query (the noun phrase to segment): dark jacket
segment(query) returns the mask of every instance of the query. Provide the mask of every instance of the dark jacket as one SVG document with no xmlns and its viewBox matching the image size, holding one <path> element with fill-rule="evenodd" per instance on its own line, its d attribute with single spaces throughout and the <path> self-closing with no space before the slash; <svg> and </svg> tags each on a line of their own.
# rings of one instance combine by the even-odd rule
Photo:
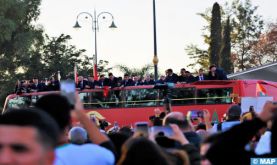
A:
<svg viewBox="0 0 277 165">
<path fill-rule="evenodd" d="M 200 165 L 201 161 L 201 159 L 199 151 L 194 145 L 190 144 L 187 144 L 182 146 L 178 149 L 184 150 L 188 155 L 190 161 L 190 165 Z"/>
<path fill-rule="evenodd" d="M 167 77 L 166 75 L 165 82 L 173 83 L 177 83 L 178 79 L 178 75 L 174 73 L 170 76 L 168 75 Z"/>
<path fill-rule="evenodd" d="M 192 132 L 185 132 L 184 134 L 188 141 L 192 144 L 199 150 L 200 149 L 200 145 L 201 139 L 199 135 L 195 132 L 191 131 Z"/>
<path fill-rule="evenodd" d="M 38 92 L 46 90 L 44 89 L 46 88 L 44 83 L 40 83 L 36 84 L 32 84 L 30 87 L 31 91 L 37 91 Z"/>
<path fill-rule="evenodd" d="M 208 79 L 207 75 L 203 75 L 203 80 L 200 80 L 199 75 L 195 77 L 195 81 L 199 81 L 208 80 Z"/>
<path fill-rule="evenodd" d="M 125 86 L 123 87 L 128 86 L 132 86 L 133 84 L 133 80 L 131 79 L 127 79 L 129 80 L 122 80 L 120 86 Z"/>
</svg>

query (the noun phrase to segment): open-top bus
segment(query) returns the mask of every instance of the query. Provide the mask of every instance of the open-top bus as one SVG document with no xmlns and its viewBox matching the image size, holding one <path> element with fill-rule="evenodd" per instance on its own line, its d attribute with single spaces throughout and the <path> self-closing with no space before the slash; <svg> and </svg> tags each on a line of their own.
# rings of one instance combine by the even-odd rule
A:
<svg viewBox="0 0 277 165">
<path fill-rule="evenodd" d="M 174 86 L 167 88 L 160 86 L 155 86 L 151 85 L 143 86 L 118 87 L 111 89 L 105 89 L 101 88 L 97 89 L 88 89 L 79 91 L 79 95 L 84 104 L 84 108 L 88 115 L 94 115 L 99 119 L 105 118 L 110 123 L 117 122 L 121 125 L 131 125 L 138 121 L 148 121 L 150 116 L 154 114 L 153 109 L 159 107 L 162 111 L 164 104 L 164 98 L 170 98 L 171 102 L 172 111 L 178 111 L 186 114 L 189 110 L 200 110 L 207 109 L 213 117 L 217 117 L 221 118 L 231 104 L 239 103 L 239 98 L 244 97 L 257 97 L 257 92 L 256 88 L 257 84 L 261 84 L 266 91 L 267 96 L 271 96 L 277 101 L 277 83 L 275 82 L 252 80 L 233 80 L 219 81 L 215 80 L 213 81 L 200 81 L 189 84 L 175 84 Z M 47 92 L 43 92 L 25 93 L 20 95 L 12 94 L 7 97 L 5 103 L 3 111 L 4 112 L 9 108 L 13 108 L 31 106 L 42 96 L 52 93 L 60 93 L 57 91 L 51 91 Z"/>
</svg>

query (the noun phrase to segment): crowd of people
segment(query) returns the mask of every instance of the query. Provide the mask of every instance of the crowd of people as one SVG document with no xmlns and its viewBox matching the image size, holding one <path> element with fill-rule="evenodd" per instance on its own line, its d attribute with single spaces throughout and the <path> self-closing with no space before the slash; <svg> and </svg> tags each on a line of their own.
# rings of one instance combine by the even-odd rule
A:
<svg viewBox="0 0 277 165">
<path fill-rule="evenodd" d="M 266 102 L 260 113 L 256 114 L 251 106 L 249 112 L 242 114 L 241 109 L 239 105 L 231 105 L 227 111 L 225 120 L 219 123 L 211 124 L 209 111 L 205 111 L 194 120 L 190 119 L 184 114 L 180 112 L 174 112 L 157 109 L 154 110 L 154 115 L 149 118 L 149 131 L 144 132 L 140 129 L 133 129 L 129 126 L 120 126 L 118 125 L 109 131 L 101 129 L 95 120 L 91 120 L 82 110 L 83 106 L 78 95 L 76 95 L 76 102 L 74 107 L 71 106 L 66 98 L 57 94 L 52 94 L 41 97 L 32 108 L 18 110 L 10 109 L 0 116 L 0 164 L 30 164 L 81 165 L 93 164 L 106 165 L 112 164 L 125 165 L 139 165 L 143 164 L 160 165 L 171 165 L 175 164 L 186 165 L 196 165 L 200 164 L 205 165 L 226 165 L 230 164 L 243 165 L 250 164 L 250 158 L 265 157 L 277 157 L 277 147 L 276 143 L 277 127 L 277 103 L 270 101 Z M 160 126 L 170 128 L 171 133 L 161 132 L 153 135 L 150 126 Z M 76 122 L 73 126 L 72 121 Z"/>
<path fill-rule="evenodd" d="M 180 71 L 180 75 L 175 74 L 172 69 L 168 69 L 165 71 L 165 75 L 161 75 L 158 80 L 154 80 L 153 76 L 148 74 L 141 78 L 139 75 L 132 75 L 124 74 L 123 78 L 114 76 L 113 73 L 109 73 L 107 78 L 104 74 L 99 76 L 99 80 L 95 80 L 95 78 L 91 76 L 86 77 L 82 76 L 79 76 L 76 82 L 76 88 L 81 89 L 79 90 L 88 89 L 101 88 L 105 86 L 108 86 L 112 88 L 117 87 L 133 86 L 146 85 L 151 85 L 173 83 L 192 83 L 197 81 L 210 80 L 227 80 L 226 74 L 222 69 L 218 68 L 214 65 L 211 65 L 208 73 L 205 73 L 203 69 L 199 69 L 197 76 L 193 76 L 193 75 L 183 67 Z M 45 79 L 44 80 L 40 80 L 36 77 L 31 80 L 18 81 L 15 89 L 15 93 L 20 93 L 37 92 L 44 91 L 59 90 L 60 86 L 60 79 L 53 77 L 49 80 Z"/>
</svg>

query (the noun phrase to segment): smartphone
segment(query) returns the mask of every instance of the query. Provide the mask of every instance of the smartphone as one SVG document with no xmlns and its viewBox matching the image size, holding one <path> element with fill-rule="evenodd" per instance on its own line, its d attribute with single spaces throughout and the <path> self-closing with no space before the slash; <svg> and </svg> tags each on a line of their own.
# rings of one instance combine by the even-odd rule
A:
<svg viewBox="0 0 277 165">
<path fill-rule="evenodd" d="M 142 134 L 144 137 L 148 137 L 149 133 L 149 129 L 148 122 L 139 122 L 135 123 L 135 125 L 134 132 L 138 132 Z"/>
<path fill-rule="evenodd" d="M 154 134 L 154 136 L 162 136 L 171 137 L 173 135 L 173 131 L 171 127 L 169 126 L 154 126 L 150 128 L 150 132 Z"/>
<path fill-rule="evenodd" d="M 90 114 L 90 120 L 94 123 L 96 123 L 96 116 L 94 114 Z"/>
<path fill-rule="evenodd" d="M 72 80 L 64 80 L 66 81 L 61 81 L 60 86 L 61 95 L 65 96 L 68 100 L 71 105 L 75 105 L 75 90 L 76 92 L 75 82 Z"/>
<path fill-rule="evenodd" d="M 204 116 L 204 112 L 201 110 L 191 110 L 190 112 L 189 110 L 188 116 L 189 116 L 191 120 L 196 120 L 198 118 L 203 118 Z"/>
</svg>

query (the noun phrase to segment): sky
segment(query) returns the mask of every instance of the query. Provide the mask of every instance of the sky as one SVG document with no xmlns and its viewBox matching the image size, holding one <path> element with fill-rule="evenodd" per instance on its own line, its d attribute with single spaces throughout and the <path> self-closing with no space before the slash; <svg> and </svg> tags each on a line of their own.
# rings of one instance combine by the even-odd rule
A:
<svg viewBox="0 0 277 165">
<path fill-rule="evenodd" d="M 94 33 L 92 30 L 92 22 L 88 19 L 81 17 L 78 22 L 83 27 L 77 30 L 73 28 L 77 15 L 81 12 L 90 12 L 92 15 L 95 9 L 98 14 L 103 11 L 112 13 L 117 29 L 108 29 L 111 22 L 108 16 L 105 20 L 99 19 L 99 30 L 97 33 L 97 44 L 98 60 L 105 60 L 109 61 L 111 67 L 120 64 L 126 65 L 132 68 L 140 68 L 147 64 L 152 64 L 154 52 L 153 33 L 153 11 L 152 0 L 42 0 L 41 10 L 41 14 L 37 23 L 43 26 L 46 33 L 52 37 L 56 37 L 63 33 L 71 35 L 72 39 L 71 44 L 75 45 L 79 49 L 87 49 L 86 55 L 92 57 L 94 53 Z M 156 0 L 157 44 L 157 55 L 159 59 L 158 67 L 161 74 L 168 68 L 172 68 L 177 74 L 181 68 L 185 68 L 191 62 L 185 51 L 185 47 L 190 44 L 196 44 L 204 47 L 203 39 L 201 36 L 203 27 L 206 23 L 197 13 L 205 11 L 206 8 L 213 6 L 214 0 Z M 277 0 L 252 0 L 253 5 L 259 6 L 258 11 L 266 21 L 275 21 L 277 17 L 276 10 Z M 227 1 L 219 0 L 217 1 L 221 6 Z"/>
</svg>

